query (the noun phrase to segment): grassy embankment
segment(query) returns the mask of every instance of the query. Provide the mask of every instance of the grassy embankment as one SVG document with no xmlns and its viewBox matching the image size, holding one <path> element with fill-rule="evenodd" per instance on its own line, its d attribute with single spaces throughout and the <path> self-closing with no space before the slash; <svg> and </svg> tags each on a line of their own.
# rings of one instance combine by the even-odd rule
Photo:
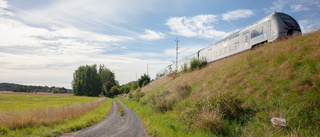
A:
<svg viewBox="0 0 320 137">
<path fill-rule="evenodd" d="M 154 81 L 145 87 L 137 91 L 131 99 L 120 99 L 141 117 L 150 134 L 156 136 L 212 136 L 216 135 L 233 136 L 320 136 L 320 31 L 305 35 L 282 40 L 276 41 L 258 49 L 244 52 L 209 64 L 202 69 L 170 76 Z M 281 127 L 273 125 L 270 120 L 273 117 L 284 118 L 287 122 L 287 127 Z"/>
<path fill-rule="evenodd" d="M 66 96 L 62 95 L 39 95 L 25 94 L 21 95 L 17 94 L 1 94 L 0 99 L 0 135 L 7 136 L 56 136 L 66 132 L 71 132 L 79 130 L 94 124 L 102 120 L 109 112 L 111 108 L 112 100 L 103 98 L 91 97 Z"/>
</svg>

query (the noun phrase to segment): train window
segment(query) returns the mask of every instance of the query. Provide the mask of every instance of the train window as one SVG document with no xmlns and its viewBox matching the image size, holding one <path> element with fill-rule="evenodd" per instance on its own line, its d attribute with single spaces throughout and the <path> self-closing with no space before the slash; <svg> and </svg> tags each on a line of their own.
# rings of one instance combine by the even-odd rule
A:
<svg viewBox="0 0 320 137">
<path fill-rule="evenodd" d="M 252 31 L 251 32 L 251 38 L 253 38 L 263 34 L 263 27 L 264 26 L 260 27 Z"/>
<path fill-rule="evenodd" d="M 246 31 L 242 34 L 244 35 L 250 32 L 248 31 Z"/>
<path fill-rule="evenodd" d="M 225 54 L 226 52 L 226 48 L 221 49 L 222 51 L 221 55 L 222 54 Z"/>
<path fill-rule="evenodd" d="M 230 52 L 230 46 L 227 46 L 226 49 L 226 53 Z"/>
<path fill-rule="evenodd" d="M 235 44 L 235 49 L 239 49 L 239 42 L 238 42 L 236 43 Z"/>
<path fill-rule="evenodd" d="M 233 51 L 237 48 L 235 48 L 235 44 L 234 44 L 232 45 L 231 46 L 231 51 Z"/>
<path fill-rule="evenodd" d="M 290 27 L 299 26 L 297 22 L 291 17 L 285 14 L 281 14 L 280 16 L 283 21 Z"/>
</svg>

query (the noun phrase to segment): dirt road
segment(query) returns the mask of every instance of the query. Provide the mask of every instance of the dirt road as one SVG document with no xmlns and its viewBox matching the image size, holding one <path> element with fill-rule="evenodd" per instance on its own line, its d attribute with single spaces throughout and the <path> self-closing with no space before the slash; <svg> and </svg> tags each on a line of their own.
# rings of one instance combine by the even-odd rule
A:
<svg viewBox="0 0 320 137">
<path fill-rule="evenodd" d="M 141 137 L 145 136 L 143 125 L 141 119 L 130 109 L 122 103 L 123 102 L 118 101 L 125 113 L 125 115 L 121 116 L 116 103 L 114 99 L 113 102 L 112 108 L 108 116 L 102 121 L 98 123 L 97 124 L 80 131 L 76 132 L 73 136 L 78 137 Z"/>
</svg>

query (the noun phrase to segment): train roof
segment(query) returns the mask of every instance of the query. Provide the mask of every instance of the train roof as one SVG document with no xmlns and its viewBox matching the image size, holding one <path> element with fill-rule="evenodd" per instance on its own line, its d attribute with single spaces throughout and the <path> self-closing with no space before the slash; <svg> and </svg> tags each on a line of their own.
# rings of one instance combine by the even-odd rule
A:
<svg viewBox="0 0 320 137">
<path fill-rule="evenodd" d="M 219 41 L 209 46 L 213 46 L 218 44 L 226 40 L 231 39 L 239 35 L 239 33 L 244 31 L 247 30 L 247 29 L 252 27 L 256 25 L 266 21 L 270 19 L 273 15 L 280 13 L 281 12 L 275 12 L 271 14 L 251 24 L 245 27 L 240 30 L 235 32 Z"/>
</svg>

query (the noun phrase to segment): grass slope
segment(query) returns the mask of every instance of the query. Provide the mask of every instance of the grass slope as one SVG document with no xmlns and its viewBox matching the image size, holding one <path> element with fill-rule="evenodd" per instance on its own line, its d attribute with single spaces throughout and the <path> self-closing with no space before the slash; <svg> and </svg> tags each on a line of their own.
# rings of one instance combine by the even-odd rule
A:
<svg viewBox="0 0 320 137">
<path fill-rule="evenodd" d="M 150 134 L 155 135 L 167 135 L 166 132 L 170 132 L 173 136 L 177 135 L 198 136 L 197 132 L 202 131 L 202 136 L 212 135 L 239 136 L 320 136 L 320 130 L 320 31 L 305 35 L 276 41 L 256 50 L 251 50 L 208 64 L 205 68 L 186 73 L 180 73 L 174 77 L 170 76 L 154 81 L 134 94 L 132 98 L 125 102 L 135 110 L 145 123 Z M 273 117 L 284 118 L 287 122 L 287 127 L 279 127 L 272 124 L 270 120 Z M 138 111 L 130 103 L 144 107 L 151 108 Z M 132 101 L 138 101 L 138 104 L 133 103 Z M 166 120 L 173 121 L 165 123 Z M 152 113 L 146 116 L 145 113 Z M 156 114 L 158 118 L 152 116 Z"/>
</svg>

